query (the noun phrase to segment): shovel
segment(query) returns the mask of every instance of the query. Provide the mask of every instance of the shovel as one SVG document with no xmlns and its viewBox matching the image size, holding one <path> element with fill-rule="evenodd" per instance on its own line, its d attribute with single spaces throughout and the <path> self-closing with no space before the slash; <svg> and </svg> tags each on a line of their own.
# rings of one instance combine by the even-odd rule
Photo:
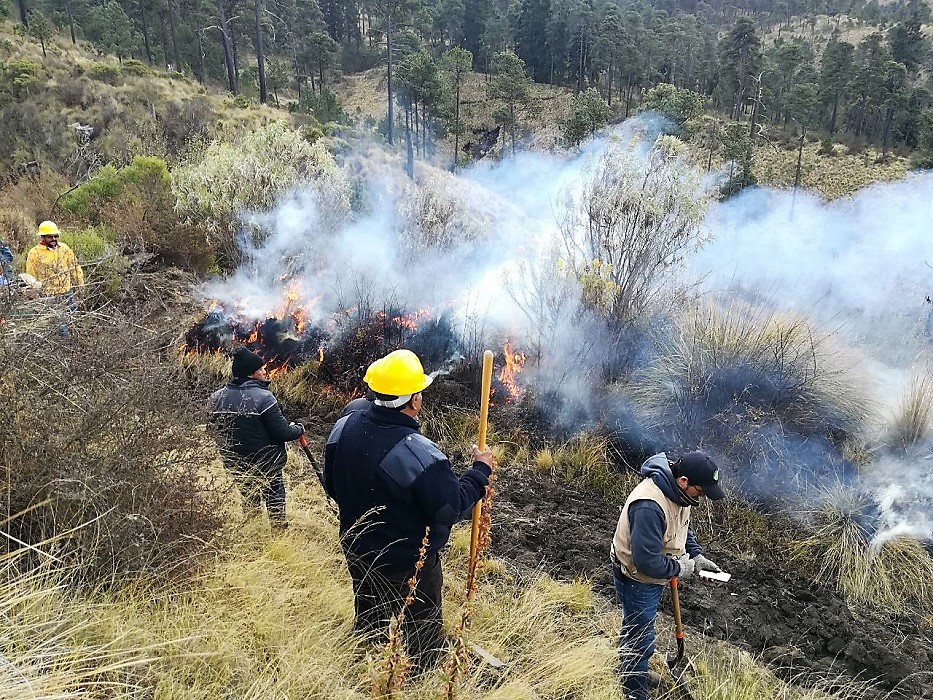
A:
<svg viewBox="0 0 933 700">
<path fill-rule="evenodd" d="M 310 447 L 310 444 L 306 436 L 303 433 L 298 439 L 298 443 L 306 455 L 322 487 L 326 488 L 324 482 L 324 475 Z"/>
<path fill-rule="evenodd" d="M 685 644 L 679 597 L 678 578 L 675 576 L 670 579 L 672 598 L 672 603 L 675 626 L 676 652 L 667 656 L 667 664 L 681 696 L 687 700 L 692 700 L 692 696 L 687 688 L 684 676 L 687 666 L 687 660 L 685 654 Z"/>
</svg>

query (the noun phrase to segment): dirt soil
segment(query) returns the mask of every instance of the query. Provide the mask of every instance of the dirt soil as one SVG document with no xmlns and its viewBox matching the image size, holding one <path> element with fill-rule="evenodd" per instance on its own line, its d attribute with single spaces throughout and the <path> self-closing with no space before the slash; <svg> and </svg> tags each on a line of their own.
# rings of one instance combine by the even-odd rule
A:
<svg viewBox="0 0 933 700">
<path fill-rule="evenodd" d="M 815 681 L 873 680 L 893 698 L 933 698 L 933 632 L 919 620 L 893 620 L 855 615 L 833 590 L 790 576 L 779 551 L 757 553 L 753 560 L 740 558 L 702 541 L 709 556 L 734 576 L 728 584 L 689 580 L 681 585 L 681 601 L 685 625 L 714 638 L 730 642 L 766 660 L 780 677 L 796 683 L 807 677 Z M 492 554 L 535 568 L 541 568 L 558 579 L 570 580 L 581 575 L 591 580 L 597 593 L 614 598 L 608 550 L 622 504 L 607 501 L 598 490 L 578 490 L 541 471 L 504 469 L 498 478 L 493 516 Z M 670 612 L 670 599 L 666 598 L 661 611 Z"/>
</svg>

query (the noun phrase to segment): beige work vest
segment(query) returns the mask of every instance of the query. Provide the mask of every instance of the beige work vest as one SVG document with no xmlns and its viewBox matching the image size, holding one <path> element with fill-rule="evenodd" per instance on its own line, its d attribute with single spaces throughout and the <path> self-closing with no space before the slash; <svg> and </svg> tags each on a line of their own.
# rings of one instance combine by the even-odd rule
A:
<svg viewBox="0 0 933 700">
<path fill-rule="evenodd" d="M 690 506 L 682 507 L 671 501 L 655 483 L 652 479 L 647 478 L 634 488 L 623 507 L 613 538 L 613 551 L 619 563 L 631 578 L 647 583 L 666 584 L 668 579 L 654 579 L 638 572 L 632 559 L 631 544 L 631 535 L 628 514 L 630 505 L 637 500 L 650 500 L 656 502 L 661 508 L 665 518 L 666 528 L 664 533 L 661 554 L 671 556 L 676 558 L 684 554 L 691 510 Z"/>
</svg>

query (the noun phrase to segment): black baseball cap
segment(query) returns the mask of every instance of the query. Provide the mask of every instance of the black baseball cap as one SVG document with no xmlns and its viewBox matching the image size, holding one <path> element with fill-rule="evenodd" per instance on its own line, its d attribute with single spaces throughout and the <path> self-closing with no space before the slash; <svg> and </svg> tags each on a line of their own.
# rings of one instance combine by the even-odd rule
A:
<svg viewBox="0 0 933 700">
<path fill-rule="evenodd" d="M 677 475 L 687 477 L 689 484 L 702 488 L 703 494 L 712 500 L 719 500 L 724 498 L 725 494 L 720 484 L 720 472 L 718 466 L 708 454 L 702 451 L 695 451 L 683 454 L 676 464 Z"/>
</svg>

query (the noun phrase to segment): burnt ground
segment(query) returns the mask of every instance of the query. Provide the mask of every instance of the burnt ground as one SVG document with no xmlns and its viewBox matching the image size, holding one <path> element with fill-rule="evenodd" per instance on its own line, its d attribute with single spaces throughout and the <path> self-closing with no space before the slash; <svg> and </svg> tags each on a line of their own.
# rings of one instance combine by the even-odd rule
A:
<svg viewBox="0 0 933 700">
<path fill-rule="evenodd" d="M 797 683 L 806 678 L 831 682 L 848 678 L 871 679 L 895 698 L 933 698 L 933 632 L 919 620 L 889 620 L 876 615 L 855 615 L 833 590 L 791 575 L 783 560 L 787 553 L 776 551 L 757 552 L 754 559 L 740 558 L 716 547 L 716 543 L 701 542 L 709 556 L 734 576 L 728 584 L 688 581 L 680 585 L 684 624 L 713 638 L 730 642 L 767 661 L 781 678 Z M 598 593 L 614 599 L 610 567 L 608 563 L 610 543 L 621 504 L 609 501 L 596 489 L 575 489 L 543 472 L 511 469 L 499 472 L 493 513 L 492 554 L 529 566 L 542 569 L 560 580 L 589 577 Z M 662 604 L 662 611 L 671 611 L 668 598 Z"/>
</svg>

